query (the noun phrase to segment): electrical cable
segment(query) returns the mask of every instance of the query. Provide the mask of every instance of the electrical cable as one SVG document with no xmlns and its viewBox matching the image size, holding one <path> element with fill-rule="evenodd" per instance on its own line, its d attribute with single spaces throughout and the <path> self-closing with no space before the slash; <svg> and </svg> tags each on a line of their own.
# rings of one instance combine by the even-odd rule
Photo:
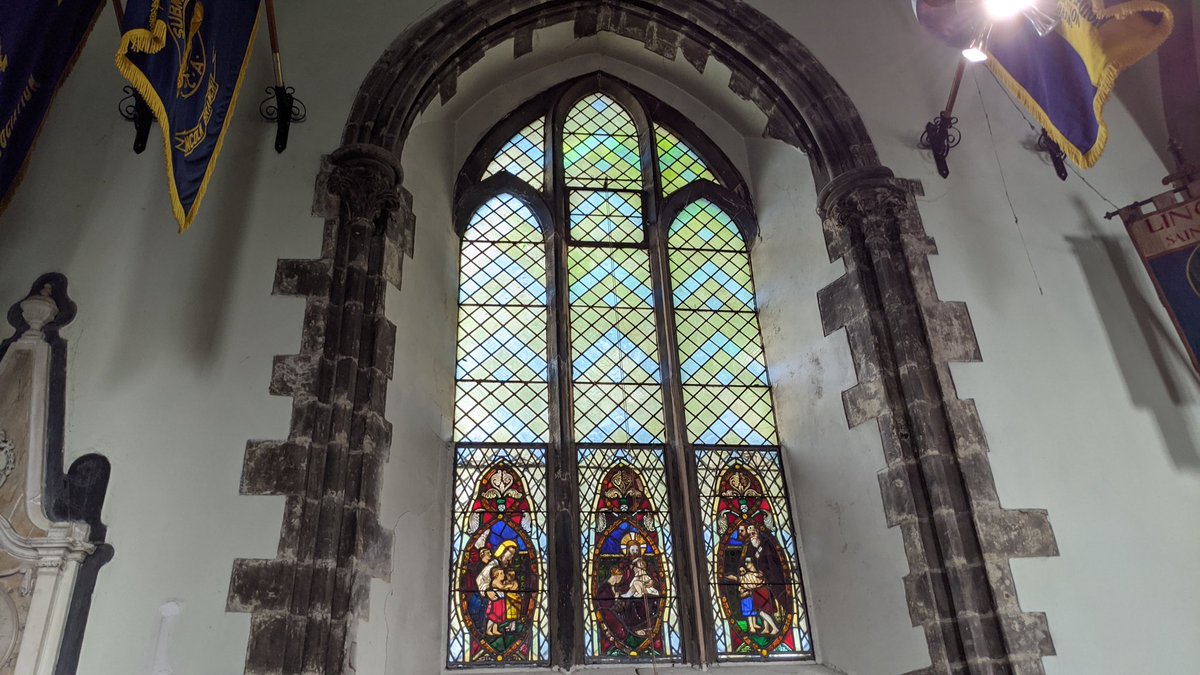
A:
<svg viewBox="0 0 1200 675">
<path fill-rule="evenodd" d="M 1005 195 L 1011 210 L 1019 237 L 1023 246 L 1040 295 L 1044 296 L 1044 290 L 1042 286 L 1027 243 L 1019 223 L 1019 219 L 1008 188 L 1006 179 L 1000 159 L 994 134 L 977 76 L 976 69 L 973 69 L 973 78 L 977 87 L 977 91 L 984 114 L 993 148 Z"/>
</svg>

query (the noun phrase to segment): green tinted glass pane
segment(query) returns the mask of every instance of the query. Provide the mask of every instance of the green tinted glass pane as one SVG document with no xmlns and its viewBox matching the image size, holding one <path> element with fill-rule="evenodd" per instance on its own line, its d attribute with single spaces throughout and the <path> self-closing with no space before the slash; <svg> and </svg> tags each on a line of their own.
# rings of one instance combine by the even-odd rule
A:
<svg viewBox="0 0 1200 675">
<path fill-rule="evenodd" d="M 662 391 L 658 384 L 647 385 L 629 384 L 593 384 L 575 383 L 574 388 L 575 436 L 576 443 L 649 443 L 662 442 L 664 433 Z"/>
<path fill-rule="evenodd" d="M 543 188 L 545 167 L 545 119 L 539 118 L 520 131 L 502 147 L 485 171 L 484 179 L 503 171 L 513 175 L 539 190 Z"/>
<path fill-rule="evenodd" d="M 774 417 L 769 387 L 709 386 L 684 385 L 683 394 L 689 440 L 694 444 L 735 445 L 766 445 L 775 443 Z"/>
<path fill-rule="evenodd" d="M 547 327 L 548 322 L 545 245 L 528 208 L 506 194 L 485 202 L 472 218 L 460 254 L 459 323 L 455 423 L 455 441 L 503 443 L 545 442 L 548 438 Z M 484 235 L 473 240 L 471 234 Z"/>
<path fill-rule="evenodd" d="M 473 215 L 463 238 L 471 241 L 542 242 L 544 238 L 538 226 L 538 222 L 530 209 L 514 196 L 503 193 L 489 200 Z"/>
<path fill-rule="evenodd" d="M 676 314 L 677 335 L 682 383 L 686 384 L 707 385 L 769 385 L 756 313 L 750 312 L 719 312 L 679 310 Z"/>
<path fill-rule="evenodd" d="M 543 442 L 547 441 L 548 421 L 548 386 L 544 383 L 530 384 L 515 382 L 477 382 L 463 380 L 457 384 L 455 431 L 455 438 L 465 442 L 494 442 L 498 443 L 521 442 Z"/>
<path fill-rule="evenodd" d="M 546 307 L 494 306 L 480 306 L 464 305 L 460 310 L 458 359 L 456 376 L 460 380 L 480 380 L 530 382 L 547 381 L 547 346 L 546 333 L 547 311 Z"/>
<path fill-rule="evenodd" d="M 543 244 L 499 243 L 474 242 L 466 241 L 462 245 L 461 260 L 459 301 L 464 304 L 501 304 L 546 305 L 546 281 L 545 250 Z"/>
<path fill-rule="evenodd" d="M 814 655 L 797 555 L 798 548 L 784 491 L 779 448 L 761 448 L 697 448 L 695 454 L 699 492 L 697 499 L 701 518 L 701 534 L 708 571 L 708 589 L 713 613 L 717 658 L 722 661 L 777 659 L 809 659 Z"/>
<path fill-rule="evenodd" d="M 716 182 L 715 178 L 701 158 L 674 134 L 663 127 L 657 127 L 657 147 L 663 194 L 667 196 L 697 179 L 703 179 Z"/>
<path fill-rule="evenodd" d="M 595 93 L 581 99 L 571 110 L 564 125 L 563 144 L 563 157 L 565 178 L 568 186 L 636 190 L 641 188 L 642 180 L 640 153 L 636 127 L 628 113 L 611 98 L 601 93 Z"/>
<path fill-rule="evenodd" d="M 669 253 L 671 269 L 672 287 L 675 306 L 680 309 L 696 309 L 740 311 L 755 311 L 754 292 L 748 257 L 745 253 L 708 251 L 673 250 Z"/>
<path fill-rule="evenodd" d="M 648 252 L 637 249 L 616 249 L 572 247 L 568 253 L 568 269 L 569 299 L 572 306 L 580 305 L 614 307 L 653 307 L 653 295 L 651 287 Z"/>
<path fill-rule="evenodd" d="M 745 243 L 737 226 L 727 214 L 711 201 L 700 199 L 688 204 L 673 221 L 669 234 L 669 245 L 674 248 L 707 249 L 730 251 L 745 251 Z"/>
<path fill-rule="evenodd" d="M 660 382 L 655 319 L 653 310 L 644 308 L 613 309 L 605 307 L 588 307 L 574 306 L 571 310 L 571 333 L 574 382 L 619 383 L 625 382 L 645 384 Z"/>
<path fill-rule="evenodd" d="M 571 236 L 574 240 L 601 243 L 640 243 L 644 239 L 642 227 L 642 201 L 640 193 L 582 190 L 572 190 L 569 195 Z"/>
</svg>

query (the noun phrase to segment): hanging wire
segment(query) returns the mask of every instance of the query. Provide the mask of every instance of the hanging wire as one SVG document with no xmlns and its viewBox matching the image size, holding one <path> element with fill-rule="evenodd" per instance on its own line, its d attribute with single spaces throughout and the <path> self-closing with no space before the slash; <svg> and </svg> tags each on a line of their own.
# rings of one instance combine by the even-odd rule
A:
<svg viewBox="0 0 1200 675">
<path fill-rule="evenodd" d="M 1033 123 L 1029 118 L 1027 113 L 1017 102 L 1012 96 L 1008 89 L 1001 84 L 996 78 L 994 73 L 989 70 L 989 72 L 1010 103 L 1018 112 L 1034 134 L 1041 134 L 1040 130 Z M 1069 162 L 1066 165 L 1069 170 L 1094 193 L 1115 210 L 1119 210 L 1119 207 L 1111 200 L 1092 185 L 1076 167 L 1073 163 Z"/>
<path fill-rule="evenodd" d="M 993 148 L 994 154 L 999 171 L 1005 195 L 1013 217 L 1015 226 L 1024 249 L 1040 295 L 1044 296 L 1044 290 L 1042 286 L 1027 243 L 1019 223 L 1019 218 L 1016 212 L 1015 207 L 1008 188 L 1006 179 L 1000 159 L 996 142 L 989 114 L 988 114 L 977 75 L 977 69 L 973 69 L 973 75 L 982 109 L 984 114 Z"/>
</svg>

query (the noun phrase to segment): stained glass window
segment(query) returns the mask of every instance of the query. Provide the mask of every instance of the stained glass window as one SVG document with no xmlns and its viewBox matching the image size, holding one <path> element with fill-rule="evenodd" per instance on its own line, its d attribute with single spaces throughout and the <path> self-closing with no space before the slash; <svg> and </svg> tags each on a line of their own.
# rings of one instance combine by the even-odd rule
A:
<svg viewBox="0 0 1200 675">
<path fill-rule="evenodd" d="M 799 548 L 792 529 L 746 240 L 737 222 L 717 204 L 737 198 L 727 160 L 703 156 L 674 130 L 681 124 L 650 119 L 647 110 L 663 111 L 615 85 L 559 97 L 515 136 L 490 139 L 496 151 L 477 180 L 505 171 L 533 188 L 487 197 L 466 223 L 461 249 L 448 666 L 454 667 L 588 663 L 806 659 L 814 653 L 799 572 Z M 679 599 L 704 596 L 712 615 L 691 617 Z M 694 201 L 673 207 L 670 196 L 690 184 Z M 565 588 L 574 596 L 550 599 L 550 589 Z M 571 639 L 551 650 L 559 631 Z M 578 565 L 550 559 L 568 554 Z"/>
<path fill-rule="evenodd" d="M 500 194 L 487 201 L 472 217 L 462 241 L 459 295 L 459 327 L 455 435 L 457 441 L 449 635 L 449 664 L 545 663 L 549 657 L 549 637 L 545 590 L 545 446 L 548 436 L 547 287 L 544 238 L 531 211 L 513 195 Z"/>
</svg>

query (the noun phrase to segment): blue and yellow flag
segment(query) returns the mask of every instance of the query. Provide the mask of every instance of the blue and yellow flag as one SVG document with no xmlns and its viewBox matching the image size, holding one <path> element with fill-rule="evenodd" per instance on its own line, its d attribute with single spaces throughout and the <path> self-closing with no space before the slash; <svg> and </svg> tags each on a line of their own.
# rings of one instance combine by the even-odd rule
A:
<svg viewBox="0 0 1200 675">
<path fill-rule="evenodd" d="M 6 203 L 18 182 L 56 91 L 69 72 L 103 5 L 103 0 L 62 0 L 56 3 L 43 0 L 0 0 L 0 209 Z"/>
<path fill-rule="evenodd" d="M 163 133 L 168 183 L 173 211 L 182 232 L 191 225 L 207 187 L 232 116 L 257 27 L 258 0 L 129 0 L 125 15 L 125 27 L 116 58 L 117 68 L 149 105 Z"/>
<path fill-rule="evenodd" d="M 1169 35 L 1173 26 L 1173 15 L 1163 3 L 1150 0 L 1057 0 L 1061 20 L 1051 33 L 1040 37 L 1031 22 L 1022 20 L 994 28 L 988 43 L 988 66 L 1001 82 L 1032 114 L 1064 152 L 1080 167 L 1089 168 L 1097 162 L 1107 142 L 1107 129 L 1101 111 L 1112 92 L 1119 72 L 1156 50 Z"/>
</svg>

